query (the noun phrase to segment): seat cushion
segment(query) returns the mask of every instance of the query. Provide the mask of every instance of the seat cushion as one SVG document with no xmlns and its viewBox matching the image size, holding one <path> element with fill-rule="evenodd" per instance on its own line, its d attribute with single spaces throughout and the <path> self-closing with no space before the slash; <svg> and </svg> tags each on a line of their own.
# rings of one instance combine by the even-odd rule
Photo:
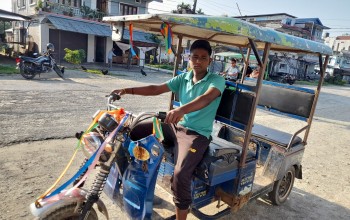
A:
<svg viewBox="0 0 350 220">
<path fill-rule="evenodd" d="M 255 124 L 252 129 L 252 136 L 255 138 L 265 140 L 270 142 L 275 143 L 283 147 L 287 147 L 293 135 L 288 133 L 267 127 L 261 125 Z M 302 139 L 298 136 L 297 136 L 293 139 L 292 143 L 292 147 L 302 142 Z"/>
</svg>

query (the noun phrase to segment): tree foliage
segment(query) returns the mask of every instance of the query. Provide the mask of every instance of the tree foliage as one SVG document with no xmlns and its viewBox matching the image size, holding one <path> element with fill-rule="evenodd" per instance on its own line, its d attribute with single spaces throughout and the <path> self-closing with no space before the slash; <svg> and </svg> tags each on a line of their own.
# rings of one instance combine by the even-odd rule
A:
<svg viewBox="0 0 350 220">
<path fill-rule="evenodd" d="M 75 64 L 81 64 L 84 59 L 86 58 L 86 54 L 84 50 L 83 49 L 75 50 L 71 50 L 67 48 L 64 49 L 64 50 L 66 53 L 64 57 L 64 61 L 65 60 L 70 63 Z"/>
<path fill-rule="evenodd" d="M 6 29 L 12 28 L 11 27 L 11 23 L 10 22 L 0 21 L 0 34 L 4 34 Z"/>
<path fill-rule="evenodd" d="M 193 14 L 193 9 L 192 9 L 190 4 L 185 4 L 183 1 L 182 3 L 177 5 L 177 9 L 176 10 L 172 10 L 172 13 L 179 14 Z M 204 15 L 204 13 L 200 7 L 196 12 L 195 14 L 200 14 Z"/>
</svg>

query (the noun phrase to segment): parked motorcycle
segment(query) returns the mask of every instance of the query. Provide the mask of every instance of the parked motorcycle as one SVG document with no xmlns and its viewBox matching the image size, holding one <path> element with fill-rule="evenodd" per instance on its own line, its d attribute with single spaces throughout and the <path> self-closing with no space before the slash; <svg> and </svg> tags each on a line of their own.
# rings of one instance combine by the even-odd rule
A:
<svg viewBox="0 0 350 220">
<path fill-rule="evenodd" d="M 269 78 L 273 81 L 286 84 L 293 85 L 295 83 L 296 79 L 294 75 L 286 73 L 280 72 L 277 73 L 273 75 L 269 75 Z"/>
<path fill-rule="evenodd" d="M 42 56 L 38 57 L 32 57 L 20 56 L 20 57 L 16 59 L 17 65 L 17 69 L 20 69 L 20 73 L 24 78 L 28 79 L 32 79 L 36 76 L 34 75 L 40 74 L 44 72 L 48 72 L 52 70 L 53 69 L 62 79 L 64 76 L 64 66 L 63 68 L 59 68 L 56 63 L 54 58 L 53 58 L 52 54 L 54 51 L 54 46 L 51 42 L 47 44 L 47 49 L 46 53 Z"/>
</svg>

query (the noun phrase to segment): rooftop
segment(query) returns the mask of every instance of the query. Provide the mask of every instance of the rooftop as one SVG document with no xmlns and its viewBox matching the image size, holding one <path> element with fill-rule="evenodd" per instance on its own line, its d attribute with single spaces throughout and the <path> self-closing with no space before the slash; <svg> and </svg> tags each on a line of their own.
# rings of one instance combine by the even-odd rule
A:
<svg viewBox="0 0 350 220">
<path fill-rule="evenodd" d="M 280 16 L 284 15 L 289 17 L 296 18 L 295 16 L 285 13 L 276 13 L 272 14 L 266 14 L 252 15 L 238 16 L 233 18 L 240 18 L 238 19 L 244 18 L 248 18 L 259 17 L 274 16 Z"/>
</svg>

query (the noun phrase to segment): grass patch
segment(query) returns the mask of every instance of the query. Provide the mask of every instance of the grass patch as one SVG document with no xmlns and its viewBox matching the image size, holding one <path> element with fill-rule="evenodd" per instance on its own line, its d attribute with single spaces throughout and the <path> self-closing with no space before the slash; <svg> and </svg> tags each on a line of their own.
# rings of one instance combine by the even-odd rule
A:
<svg viewBox="0 0 350 220">
<path fill-rule="evenodd" d="M 295 80 L 295 84 L 299 85 L 303 85 L 316 86 L 318 85 L 318 81 L 301 81 L 297 80 L 296 82 Z M 328 85 L 330 84 L 324 81 L 323 84 L 323 86 Z"/>
<path fill-rule="evenodd" d="M 157 68 L 169 70 L 173 70 L 174 68 L 174 66 L 173 65 L 165 64 L 149 64 L 147 65 L 155 68 Z"/>
<path fill-rule="evenodd" d="M 98 70 L 88 69 L 85 71 L 89 73 L 103 75 L 101 71 L 102 70 Z"/>
<path fill-rule="evenodd" d="M 1 65 L 0 66 L 0 73 L 3 74 L 18 74 L 19 72 L 18 68 L 17 70 L 16 67 L 13 66 Z"/>
</svg>

